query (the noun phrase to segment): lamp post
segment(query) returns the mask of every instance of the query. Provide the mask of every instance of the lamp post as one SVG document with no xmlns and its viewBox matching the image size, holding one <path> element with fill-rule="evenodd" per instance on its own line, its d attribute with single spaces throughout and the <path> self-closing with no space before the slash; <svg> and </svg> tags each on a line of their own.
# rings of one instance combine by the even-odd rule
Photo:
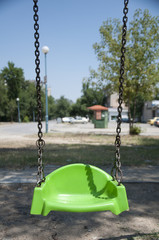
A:
<svg viewBox="0 0 159 240">
<path fill-rule="evenodd" d="M 20 99 L 18 98 L 16 98 L 17 103 L 18 107 L 18 122 L 20 123 L 21 122 L 20 117 L 20 108 L 19 103 Z"/>
<path fill-rule="evenodd" d="M 46 108 L 46 118 L 45 116 L 46 122 L 46 133 L 48 133 L 48 98 L 47 83 L 47 56 L 46 58 L 48 51 L 49 53 L 49 48 L 47 46 L 43 46 L 42 49 L 43 54 L 44 52 L 45 60 L 45 74 L 44 78 L 45 88 L 45 94 Z"/>
</svg>

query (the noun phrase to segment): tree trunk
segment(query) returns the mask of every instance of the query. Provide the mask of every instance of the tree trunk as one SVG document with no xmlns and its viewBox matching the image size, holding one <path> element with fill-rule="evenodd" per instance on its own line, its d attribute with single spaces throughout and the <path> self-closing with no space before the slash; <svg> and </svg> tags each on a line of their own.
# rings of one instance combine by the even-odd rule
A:
<svg viewBox="0 0 159 240">
<path fill-rule="evenodd" d="M 134 121 L 136 113 L 136 99 L 135 97 L 134 104 L 133 115 L 133 119 L 132 120 L 134 124 Z M 133 127 L 133 124 L 132 125 Z"/>
</svg>

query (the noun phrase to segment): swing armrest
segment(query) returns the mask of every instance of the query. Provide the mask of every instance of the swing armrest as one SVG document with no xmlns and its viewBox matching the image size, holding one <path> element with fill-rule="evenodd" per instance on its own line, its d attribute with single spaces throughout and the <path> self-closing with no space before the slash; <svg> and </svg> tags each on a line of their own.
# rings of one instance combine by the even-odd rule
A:
<svg viewBox="0 0 159 240">
<path fill-rule="evenodd" d="M 42 213 L 42 212 L 44 201 L 42 197 L 42 188 L 40 187 L 35 187 L 33 197 L 31 209 L 30 214 L 37 214 L 35 215 L 39 214 L 38 215 Z"/>
</svg>

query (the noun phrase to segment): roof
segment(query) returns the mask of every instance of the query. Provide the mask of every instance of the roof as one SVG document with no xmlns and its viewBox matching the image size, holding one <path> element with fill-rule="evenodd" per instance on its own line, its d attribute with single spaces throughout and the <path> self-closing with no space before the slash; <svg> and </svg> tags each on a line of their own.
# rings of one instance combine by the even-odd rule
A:
<svg viewBox="0 0 159 240">
<path fill-rule="evenodd" d="M 108 108 L 100 105 L 95 105 L 87 108 L 94 111 L 101 110 L 108 110 Z"/>
</svg>

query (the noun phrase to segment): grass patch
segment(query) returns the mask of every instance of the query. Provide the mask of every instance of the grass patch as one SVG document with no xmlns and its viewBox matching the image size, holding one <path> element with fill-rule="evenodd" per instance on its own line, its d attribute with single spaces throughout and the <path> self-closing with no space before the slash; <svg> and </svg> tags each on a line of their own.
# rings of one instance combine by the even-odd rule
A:
<svg viewBox="0 0 159 240">
<path fill-rule="evenodd" d="M 158 240 L 159 238 L 159 233 L 153 233 L 151 234 L 147 234 L 136 236 L 137 237 L 128 238 L 128 240 Z"/>
<path fill-rule="evenodd" d="M 0 168 L 12 168 L 12 169 L 16 168 L 16 169 L 20 168 L 24 168 L 27 166 L 37 166 L 37 156 L 36 149 L 26 148 L 20 148 L 16 149 L 12 148 L 7 148 L 3 149 L 4 148 L 0 149 Z"/>
<path fill-rule="evenodd" d="M 79 144 L 47 144 L 43 156 L 43 160 L 44 164 L 64 165 L 70 163 L 78 163 L 78 162 L 96 165 L 97 166 L 112 165 L 114 160 L 115 152 L 115 146 L 107 144 L 109 145 Z M 128 144 L 121 147 L 121 157 L 122 165 L 129 166 L 134 166 L 159 165 L 159 155 L 158 140 L 150 139 L 146 139 L 136 138 L 136 140 L 130 141 L 126 139 Z M 27 166 L 34 167 L 32 166 L 37 166 L 37 152 L 36 148 L 20 148 L 16 149 L 12 148 L 0 148 L 0 167 L 7 168 L 24 168 Z M 138 142 L 138 145 L 135 143 Z M 134 144 L 133 146 L 132 141 Z"/>
<path fill-rule="evenodd" d="M 43 160 L 44 164 L 64 165 L 70 163 L 78 163 L 78 162 L 96 165 L 96 166 L 111 165 L 113 164 L 115 155 L 115 145 L 114 147 L 115 136 L 104 135 L 88 134 L 55 133 L 51 134 L 47 134 L 44 138 L 46 142 L 51 142 L 48 144 L 46 144 L 43 156 Z M 122 165 L 129 166 L 138 166 L 155 165 L 159 165 L 159 137 L 153 137 L 135 136 L 125 135 L 121 137 L 122 144 L 121 149 L 121 159 Z M 37 150 L 35 145 L 30 147 L 27 145 L 23 145 L 27 147 L 20 148 L 17 143 L 16 148 L 11 148 L 10 145 L 6 145 L 4 149 L 0 147 L 0 168 L 24 168 L 27 166 L 34 167 L 32 166 L 37 166 Z M 62 140 L 58 142 L 64 142 L 67 144 L 56 144 L 56 139 Z"/>
<path fill-rule="evenodd" d="M 70 141 L 70 139 L 73 143 L 73 140 L 81 140 L 82 143 L 82 141 L 85 143 L 96 143 L 108 145 L 114 145 L 115 139 L 115 135 L 96 134 L 81 134 L 63 133 L 47 133 L 49 134 L 44 134 L 44 139 L 45 137 L 46 141 L 52 139 L 50 140 L 62 139 Z M 159 137 L 157 136 L 139 136 L 133 135 L 135 136 L 129 135 L 122 135 L 121 137 L 122 145 L 126 145 L 124 146 L 131 145 L 145 145 L 143 146 L 152 145 L 159 145 Z"/>
</svg>

